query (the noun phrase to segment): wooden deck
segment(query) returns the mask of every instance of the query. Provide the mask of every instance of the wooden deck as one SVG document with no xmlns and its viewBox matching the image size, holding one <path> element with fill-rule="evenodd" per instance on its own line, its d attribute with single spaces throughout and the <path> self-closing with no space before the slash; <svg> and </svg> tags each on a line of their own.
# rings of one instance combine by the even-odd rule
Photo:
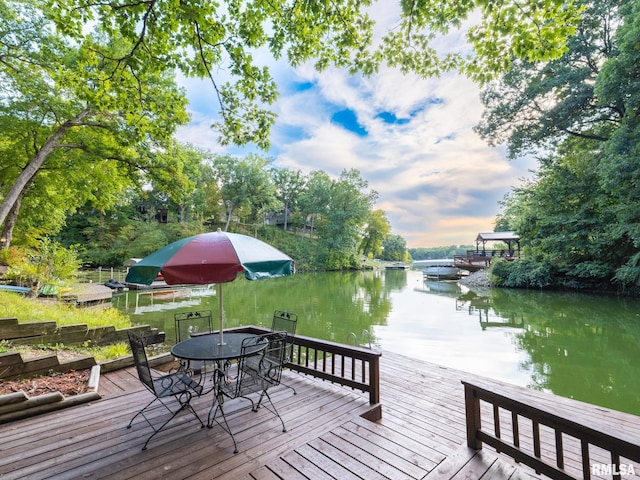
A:
<svg viewBox="0 0 640 480">
<path fill-rule="evenodd" d="M 102 400 L 44 415 L 0 425 L 0 479 L 88 478 L 139 479 L 341 479 L 511 479 L 539 477 L 487 448 L 477 451 L 466 448 L 463 380 L 499 384 L 472 375 L 384 351 L 381 361 L 382 419 L 375 423 L 360 417 L 371 408 L 365 394 L 285 370 L 284 381 L 297 389 L 297 396 L 283 386 L 274 391 L 272 397 L 287 426 L 287 433 L 282 433 L 279 420 L 263 408 L 257 413 L 245 410 L 234 415 L 230 422 L 238 443 L 239 453 L 234 454 L 230 437 L 219 427 L 201 429 L 195 418 L 186 413 L 180 415 L 170 427 L 152 439 L 146 452 L 140 450 L 151 429 L 143 422 L 136 422 L 130 430 L 125 428 L 129 420 L 150 398 L 131 368 L 103 375 L 100 381 Z M 605 417 L 607 422 L 621 424 L 629 431 L 640 431 L 640 419 L 565 399 L 527 391 L 531 398 L 554 403 L 561 409 L 571 408 L 594 420 Z M 201 397 L 193 404 L 205 421 L 211 398 Z M 498 384 L 522 395 L 524 389 Z"/>
</svg>

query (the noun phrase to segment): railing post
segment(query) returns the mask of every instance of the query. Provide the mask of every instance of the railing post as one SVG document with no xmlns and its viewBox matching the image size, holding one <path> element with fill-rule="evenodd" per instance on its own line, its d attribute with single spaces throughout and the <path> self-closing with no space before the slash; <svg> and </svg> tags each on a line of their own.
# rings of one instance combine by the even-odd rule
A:
<svg viewBox="0 0 640 480">
<path fill-rule="evenodd" d="M 372 405 L 380 403 L 380 384 L 379 361 L 379 357 L 372 357 L 369 362 L 369 376 L 370 390 L 369 394 L 370 400 L 370 404 Z"/>
<path fill-rule="evenodd" d="M 481 428 L 480 402 L 476 395 L 473 387 L 465 383 L 464 385 L 465 397 L 466 426 L 467 432 L 467 443 L 468 447 L 478 450 L 482 449 L 482 441 L 478 438 L 477 433 Z"/>
</svg>

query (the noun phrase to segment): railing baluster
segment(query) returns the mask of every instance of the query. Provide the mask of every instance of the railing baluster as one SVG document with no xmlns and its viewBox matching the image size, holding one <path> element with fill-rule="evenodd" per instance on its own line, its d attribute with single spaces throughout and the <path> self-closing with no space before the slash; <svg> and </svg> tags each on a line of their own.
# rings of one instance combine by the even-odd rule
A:
<svg viewBox="0 0 640 480">
<path fill-rule="evenodd" d="M 334 375 L 336 374 L 336 356 L 335 353 L 332 357 L 331 366 L 331 374 Z"/>
<path fill-rule="evenodd" d="M 540 432 L 540 428 L 539 424 L 536 420 L 532 420 L 532 430 L 533 440 L 534 452 L 534 456 L 539 459 L 541 458 L 541 449 Z M 538 474 L 542 473 L 536 469 L 536 473 Z"/>
<path fill-rule="evenodd" d="M 521 447 L 520 446 L 519 433 L 519 429 L 518 416 L 516 412 L 512 412 L 512 424 L 513 438 L 514 446 L 517 448 Z"/>
<path fill-rule="evenodd" d="M 583 476 L 583 480 L 590 480 L 591 477 L 590 464 L 589 443 L 586 440 L 582 439 L 581 442 L 582 464 Z"/>
<path fill-rule="evenodd" d="M 556 457 L 556 463 L 559 469 L 564 469 L 564 459 L 563 444 L 562 431 L 556 429 L 555 432 Z"/>
<path fill-rule="evenodd" d="M 501 436 L 500 420 L 499 411 L 499 407 L 497 404 L 493 404 L 494 429 L 495 435 L 498 438 L 502 437 Z"/>
<path fill-rule="evenodd" d="M 539 424 L 536 420 L 532 420 L 533 435 L 534 453 L 535 457 L 540 458 L 541 456 L 540 433 L 540 429 Z"/>
<path fill-rule="evenodd" d="M 494 427 L 494 431 L 496 438 L 500 438 L 501 437 L 500 416 L 499 407 L 497 404 L 493 404 L 493 415 Z M 500 452 L 499 448 L 497 451 Z"/>
<path fill-rule="evenodd" d="M 616 480 L 621 480 L 620 458 L 619 454 L 615 451 L 611 451 L 611 462 L 615 469 L 615 474 L 614 472 L 613 479 Z"/>
</svg>

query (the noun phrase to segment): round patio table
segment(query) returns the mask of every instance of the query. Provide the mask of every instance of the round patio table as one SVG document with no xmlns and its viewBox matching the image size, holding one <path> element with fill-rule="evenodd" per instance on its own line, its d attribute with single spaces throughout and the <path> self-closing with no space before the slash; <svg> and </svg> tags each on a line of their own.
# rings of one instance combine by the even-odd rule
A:
<svg viewBox="0 0 640 480">
<path fill-rule="evenodd" d="M 244 339 L 257 337 L 257 334 L 230 332 L 223 334 L 224 344 L 219 345 L 220 335 L 216 334 L 198 335 L 182 341 L 174 345 L 171 349 L 171 354 L 177 358 L 191 361 L 214 362 L 236 359 L 242 357 L 242 344 Z M 266 348 L 268 342 L 264 340 L 253 347 L 249 348 L 244 352 L 246 356 L 255 354 Z"/>
</svg>

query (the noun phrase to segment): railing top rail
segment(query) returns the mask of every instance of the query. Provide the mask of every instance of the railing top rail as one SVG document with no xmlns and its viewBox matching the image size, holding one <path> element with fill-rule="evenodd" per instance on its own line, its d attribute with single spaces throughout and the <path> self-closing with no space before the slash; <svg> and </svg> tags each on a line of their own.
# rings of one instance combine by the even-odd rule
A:
<svg viewBox="0 0 640 480">
<path fill-rule="evenodd" d="M 296 334 L 294 338 L 294 344 L 308 347 L 317 348 L 325 352 L 339 354 L 363 360 L 381 357 L 382 353 L 378 351 L 367 348 L 338 343 L 300 335 Z M 246 326 L 229 329 L 225 329 L 225 331 L 252 331 L 263 332 L 270 331 L 266 328 L 257 326 Z"/>
</svg>

